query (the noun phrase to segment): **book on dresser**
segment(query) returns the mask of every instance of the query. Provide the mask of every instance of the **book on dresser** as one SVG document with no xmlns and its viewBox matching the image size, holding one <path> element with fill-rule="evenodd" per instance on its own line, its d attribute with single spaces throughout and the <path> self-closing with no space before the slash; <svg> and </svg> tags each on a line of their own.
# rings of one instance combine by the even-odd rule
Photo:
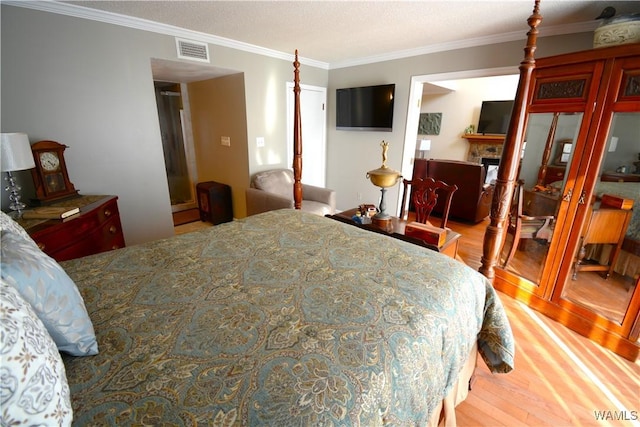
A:
<svg viewBox="0 0 640 427">
<path fill-rule="evenodd" d="M 23 216 L 24 219 L 64 219 L 76 214 L 80 212 L 79 207 L 61 207 L 48 206 L 44 207 L 39 207 L 24 211 Z"/>
</svg>

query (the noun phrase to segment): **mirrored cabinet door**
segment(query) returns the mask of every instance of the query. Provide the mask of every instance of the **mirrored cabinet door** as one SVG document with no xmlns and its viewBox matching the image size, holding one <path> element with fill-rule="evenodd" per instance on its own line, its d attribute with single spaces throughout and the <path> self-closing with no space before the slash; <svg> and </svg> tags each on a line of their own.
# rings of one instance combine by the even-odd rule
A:
<svg viewBox="0 0 640 427">
<path fill-rule="evenodd" d="M 588 205 L 588 213 L 575 248 L 576 255 L 571 268 L 571 274 L 558 289 L 556 298 L 563 302 L 568 302 L 570 307 L 577 312 L 593 313 L 621 327 L 615 328 L 622 333 L 629 333 L 633 322 L 627 322 L 627 328 L 622 327 L 630 307 L 632 297 L 636 292 L 640 270 L 640 257 L 637 246 L 640 241 L 640 112 L 620 112 L 614 113 L 606 140 L 606 148 L 602 160 L 598 166 L 596 182 L 591 197 L 584 202 Z"/>
<path fill-rule="evenodd" d="M 512 153 L 509 163 L 517 156 L 517 164 L 499 165 L 511 174 L 515 169 L 513 197 L 494 201 L 498 209 L 492 209 L 492 221 L 496 221 L 494 212 L 509 211 L 502 238 L 495 239 L 501 250 L 493 251 L 492 233 L 486 233 L 484 255 L 499 253 L 497 261 L 487 256 L 481 271 L 496 262 L 494 287 L 522 301 L 541 312 L 631 360 L 637 359 L 640 354 L 640 166 L 640 43 L 539 59 L 530 82 L 525 89 L 528 98 L 522 138 L 507 138 L 503 152 Z"/>
<path fill-rule="evenodd" d="M 532 288 L 540 285 L 554 235 L 557 229 L 559 208 L 565 189 L 567 175 L 573 156 L 573 149 L 582 121 L 583 113 L 536 113 L 529 116 L 528 125 L 523 146 L 513 198 L 505 243 L 502 249 L 500 263 L 504 269 L 524 279 Z"/>
</svg>

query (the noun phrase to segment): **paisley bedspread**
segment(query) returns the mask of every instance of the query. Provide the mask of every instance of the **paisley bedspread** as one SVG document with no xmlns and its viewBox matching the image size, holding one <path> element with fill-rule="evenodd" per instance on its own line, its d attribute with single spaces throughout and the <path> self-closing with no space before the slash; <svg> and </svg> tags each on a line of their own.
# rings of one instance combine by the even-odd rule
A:
<svg viewBox="0 0 640 427">
<path fill-rule="evenodd" d="M 495 372 L 508 372 L 513 368 L 514 343 L 507 317 L 490 283 L 481 275 L 453 259 L 424 248 L 324 218 L 291 210 L 273 211 L 192 233 L 61 263 L 82 292 L 97 335 L 100 353 L 90 357 L 64 357 L 72 398 L 75 425 L 215 425 L 330 426 L 423 425 L 455 381 L 476 339 L 484 361 Z"/>
</svg>

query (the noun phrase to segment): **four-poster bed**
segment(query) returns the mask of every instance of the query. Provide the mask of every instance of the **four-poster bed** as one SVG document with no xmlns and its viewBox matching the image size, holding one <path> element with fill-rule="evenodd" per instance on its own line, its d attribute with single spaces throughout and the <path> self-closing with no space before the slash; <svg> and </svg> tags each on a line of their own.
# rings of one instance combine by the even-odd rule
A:
<svg viewBox="0 0 640 427">
<path fill-rule="evenodd" d="M 57 267 L 69 280 L 64 284 L 81 295 L 95 333 L 98 355 L 63 357 L 67 375 L 54 380 L 69 385 L 54 396 L 61 401 L 47 416 L 59 417 L 70 396 L 75 425 L 280 425 L 436 425 L 441 419 L 454 426 L 456 405 L 466 397 L 479 354 L 493 372 L 509 372 L 513 367 L 515 346 L 509 322 L 497 295 L 485 277 L 449 257 L 412 244 L 294 209 L 283 208 L 198 231 L 65 262 Z M 41 262 L 21 263 L 27 251 L 35 257 L 45 256 L 17 225 L 3 216 L 2 236 L 22 243 L 2 246 L 3 282 L 37 286 L 5 267 L 14 264 L 23 269 L 37 269 Z M 295 198 L 300 204 L 301 146 L 299 95 L 299 61 L 295 59 Z M 60 283 L 49 283 L 49 290 L 65 290 Z"/>
</svg>

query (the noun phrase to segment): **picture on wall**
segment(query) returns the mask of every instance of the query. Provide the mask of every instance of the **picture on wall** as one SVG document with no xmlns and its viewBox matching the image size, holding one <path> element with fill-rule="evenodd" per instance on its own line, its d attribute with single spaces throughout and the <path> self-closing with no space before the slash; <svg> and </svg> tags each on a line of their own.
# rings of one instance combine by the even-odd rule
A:
<svg viewBox="0 0 640 427">
<path fill-rule="evenodd" d="M 442 113 L 421 113 L 419 120 L 418 134 L 423 135 L 439 135 L 441 127 Z"/>
</svg>

